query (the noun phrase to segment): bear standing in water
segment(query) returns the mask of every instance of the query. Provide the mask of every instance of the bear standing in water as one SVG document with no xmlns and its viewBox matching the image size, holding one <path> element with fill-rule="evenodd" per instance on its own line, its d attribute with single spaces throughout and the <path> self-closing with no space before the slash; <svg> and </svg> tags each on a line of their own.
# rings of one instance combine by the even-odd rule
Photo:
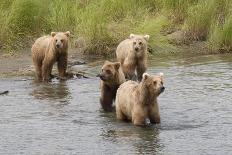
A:
<svg viewBox="0 0 232 155">
<path fill-rule="evenodd" d="M 132 81 L 128 81 L 124 83 L 118 88 L 115 102 L 116 108 L 116 113 L 117 119 L 124 120 L 128 120 L 132 121 L 133 124 L 138 125 L 144 125 L 145 123 L 146 118 L 149 118 L 151 123 L 160 123 L 160 119 L 159 108 L 157 100 L 157 98 L 164 90 L 165 89 L 163 85 L 163 73 L 159 73 L 161 74 L 157 76 L 151 76 L 144 72 L 143 76 L 142 81 L 139 83 Z"/>
<path fill-rule="evenodd" d="M 116 95 L 117 90 L 120 85 L 126 81 L 125 78 L 125 77 L 121 68 L 121 66 L 120 62 L 115 62 L 105 61 L 104 65 L 103 65 L 101 73 L 98 75 L 100 78 L 101 79 L 100 84 L 101 94 L 100 101 L 101 105 L 105 112 L 106 111 L 113 111 L 114 109 L 112 105 Z"/>
<path fill-rule="evenodd" d="M 118 46 L 116 50 L 117 61 L 121 62 L 123 71 L 125 75 L 126 79 L 133 80 L 137 80 L 141 81 L 143 73 L 146 71 L 147 67 L 147 43 L 149 39 L 149 35 L 145 35 L 145 36 L 131 34 L 129 39 L 127 39 L 121 42 Z M 137 77 L 136 79 L 135 70 L 137 71 Z"/>
<path fill-rule="evenodd" d="M 60 79 L 66 79 L 67 74 L 66 71 L 67 67 L 68 49 L 68 37 L 70 36 L 70 32 L 68 31 L 66 32 L 51 32 L 51 36 L 46 36 L 38 38 L 33 45 L 31 50 L 32 52 L 32 56 L 33 64 L 35 68 L 38 79 L 43 81 L 47 81 L 51 78 L 51 74 L 54 63 L 57 62 L 58 70 Z"/>
</svg>

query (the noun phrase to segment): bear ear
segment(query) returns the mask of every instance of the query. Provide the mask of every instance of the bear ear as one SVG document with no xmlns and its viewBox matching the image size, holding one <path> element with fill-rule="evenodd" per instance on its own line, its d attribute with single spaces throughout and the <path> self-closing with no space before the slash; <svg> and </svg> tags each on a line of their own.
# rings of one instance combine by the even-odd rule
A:
<svg viewBox="0 0 232 155">
<path fill-rule="evenodd" d="M 134 38 L 136 36 L 134 34 L 130 34 L 130 39 Z"/>
<path fill-rule="evenodd" d="M 158 74 L 162 77 L 164 76 L 164 73 L 163 74 L 162 72 Z"/>
<path fill-rule="evenodd" d="M 120 62 L 115 62 L 114 65 L 115 65 L 115 69 L 118 70 L 120 68 L 121 64 Z"/>
<path fill-rule="evenodd" d="M 161 72 L 160 74 L 159 72 L 159 75 L 163 81 L 163 76 L 165 75 Z"/>
<path fill-rule="evenodd" d="M 149 76 L 149 74 L 147 73 L 143 73 L 143 79 L 146 80 Z"/>
<path fill-rule="evenodd" d="M 65 32 L 65 34 L 68 38 L 70 35 L 70 31 L 66 31 L 68 32 Z"/>
<path fill-rule="evenodd" d="M 51 36 L 54 37 L 56 34 L 56 32 L 51 32 Z"/>
<path fill-rule="evenodd" d="M 145 35 L 144 38 L 147 42 L 148 41 L 150 37 L 149 35 Z"/>
<path fill-rule="evenodd" d="M 107 60 L 103 63 L 105 64 L 109 64 L 111 62 Z"/>
</svg>

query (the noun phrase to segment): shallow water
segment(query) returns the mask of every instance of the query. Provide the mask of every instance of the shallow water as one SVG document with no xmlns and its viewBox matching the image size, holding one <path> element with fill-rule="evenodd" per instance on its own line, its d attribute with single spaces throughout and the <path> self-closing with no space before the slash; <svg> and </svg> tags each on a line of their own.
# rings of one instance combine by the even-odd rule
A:
<svg viewBox="0 0 232 155">
<path fill-rule="evenodd" d="M 231 134 L 232 122 L 232 100 L 231 96 L 232 90 L 232 55 L 214 55 L 212 56 L 199 56 L 191 57 L 187 56 L 177 57 L 155 57 L 150 59 L 148 73 L 152 74 L 160 72 L 164 72 L 166 90 L 159 98 L 161 117 L 161 124 L 144 127 L 137 127 L 129 123 L 120 122 L 115 119 L 115 114 L 111 113 L 105 113 L 101 110 L 99 102 L 99 82 L 98 78 L 94 77 L 99 71 L 102 61 L 95 61 L 83 66 L 77 66 L 75 67 L 91 74 L 91 78 L 87 79 L 74 79 L 64 82 L 60 82 L 56 80 L 49 84 L 41 84 L 37 83 L 30 77 L 5 78 L 0 80 L 0 91 L 5 90 L 10 90 L 9 94 L 0 96 L 0 154 L 142 154 L 232 154 Z"/>
</svg>

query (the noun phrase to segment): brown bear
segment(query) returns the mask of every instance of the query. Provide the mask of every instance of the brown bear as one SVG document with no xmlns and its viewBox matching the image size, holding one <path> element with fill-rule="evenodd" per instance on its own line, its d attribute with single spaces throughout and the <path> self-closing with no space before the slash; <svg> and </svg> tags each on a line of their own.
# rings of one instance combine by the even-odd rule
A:
<svg viewBox="0 0 232 155">
<path fill-rule="evenodd" d="M 114 110 L 113 106 L 113 102 L 115 99 L 116 93 L 118 88 L 122 83 L 126 81 L 121 66 L 120 62 L 115 62 L 105 61 L 105 62 L 102 68 L 101 73 L 97 76 L 99 76 L 101 80 L 100 83 L 101 94 L 100 101 L 102 107 L 104 111 L 112 111 Z"/>
<path fill-rule="evenodd" d="M 164 90 L 165 89 L 163 85 L 163 73 L 159 73 L 161 74 L 157 76 L 152 76 L 146 73 L 144 73 L 142 77 L 142 82 L 138 83 L 134 81 L 128 81 L 124 83 L 119 87 L 117 91 L 115 103 L 116 107 L 116 113 L 117 119 L 122 120 L 128 120 L 133 122 L 133 124 L 138 125 L 143 125 L 146 123 L 146 119 L 149 118 L 150 119 L 150 123 L 160 123 L 160 119 L 159 108 L 157 100 L 157 98 Z"/>
<path fill-rule="evenodd" d="M 57 62 L 58 70 L 60 79 L 65 79 L 67 74 L 66 71 L 67 67 L 68 49 L 68 37 L 70 36 L 70 32 L 68 31 L 66 32 L 51 32 L 51 36 L 44 36 L 37 39 L 33 45 L 31 50 L 32 52 L 32 56 L 33 64 L 35 68 L 38 79 L 43 81 L 47 81 L 51 78 L 51 74 L 54 63 Z"/>
<path fill-rule="evenodd" d="M 143 73 L 146 71 L 147 67 L 147 43 L 149 39 L 150 36 L 148 35 L 143 36 L 139 35 L 130 34 L 130 38 L 123 41 L 119 44 L 116 50 L 117 61 L 121 62 L 124 74 L 125 74 L 126 79 L 132 80 L 136 80 L 137 78 L 140 82 L 141 81 Z M 137 73 L 137 77 L 136 79 L 135 71 L 135 69 Z"/>
</svg>

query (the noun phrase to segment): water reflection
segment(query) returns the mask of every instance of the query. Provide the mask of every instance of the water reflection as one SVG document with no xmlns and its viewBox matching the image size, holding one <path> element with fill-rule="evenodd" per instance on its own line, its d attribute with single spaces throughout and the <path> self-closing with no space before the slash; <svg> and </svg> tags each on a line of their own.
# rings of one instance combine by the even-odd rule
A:
<svg viewBox="0 0 232 155">
<path fill-rule="evenodd" d="M 160 144 L 159 133 L 159 129 L 151 127 L 146 127 L 146 129 L 142 128 L 140 130 L 138 133 L 138 138 L 139 136 L 140 140 L 135 142 L 134 145 L 134 146 L 137 151 L 136 153 L 143 154 L 153 154 L 157 153 L 162 152 L 163 147 L 161 143 Z"/>
<path fill-rule="evenodd" d="M 121 151 L 125 153 L 127 151 L 131 153 L 138 154 L 154 154 L 162 152 L 163 148 L 163 146 L 160 142 L 159 134 L 159 130 L 157 126 L 156 125 L 143 127 L 138 126 L 134 126 L 134 125 L 130 123 L 120 122 L 114 127 L 110 126 L 110 128 L 108 125 L 108 129 L 104 129 L 101 135 L 102 136 L 104 140 L 110 141 L 110 143 L 114 143 L 118 145 L 123 145 L 121 148 L 123 149 L 118 152 L 122 152 Z M 126 146 L 125 150 L 123 150 L 124 146 Z"/>
<path fill-rule="evenodd" d="M 32 84 L 34 89 L 33 90 L 31 93 L 31 95 L 35 97 L 36 99 L 43 100 L 48 100 L 52 102 L 59 102 L 61 104 L 69 104 L 69 100 L 71 99 L 70 92 L 68 87 L 66 81 L 60 81 L 56 82 L 48 83 L 43 83 L 33 82 Z"/>
</svg>

